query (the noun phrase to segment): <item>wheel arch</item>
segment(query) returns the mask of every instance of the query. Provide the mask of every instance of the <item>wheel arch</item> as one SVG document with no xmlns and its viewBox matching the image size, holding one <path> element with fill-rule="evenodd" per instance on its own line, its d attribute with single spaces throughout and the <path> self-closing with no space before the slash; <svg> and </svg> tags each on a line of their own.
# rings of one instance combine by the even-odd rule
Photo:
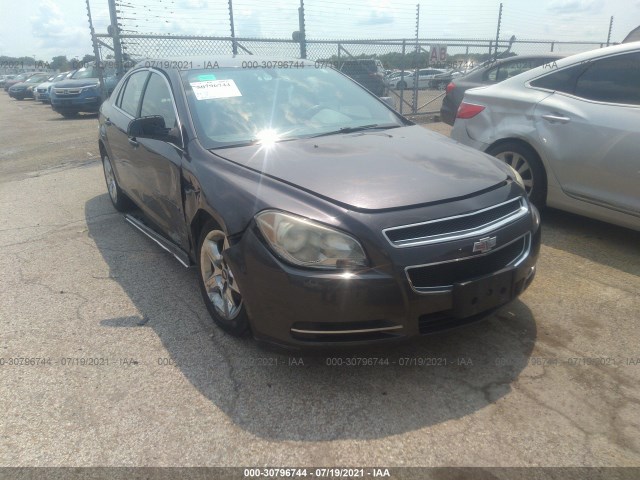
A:
<svg viewBox="0 0 640 480">
<path fill-rule="evenodd" d="M 213 222 L 216 226 L 226 233 L 226 229 L 219 216 L 203 208 L 199 208 L 192 217 L 189 223 L 189 230 L 193 259 L 197 261 L 198 247 L 199 247 L 198 242 L 203 229 L 209 222 Z"/>
<path fill-rule="evenodd" d="M 537 157 L 542 168 L 543 179 L 545 187 L 544 189 L 545 195 L 544 200 L 546 204 L 546 199 L 548 195 L 549 181 L 549 176 L 546 161 L 540 153 L 539 149 L 526 140 L 518 137 L 506 137 L 495 141 L 485 149 L 485 153 L 486 153 L 504 144 L 511 143 L 515 143 L 532 150 Z"/>
</svg>

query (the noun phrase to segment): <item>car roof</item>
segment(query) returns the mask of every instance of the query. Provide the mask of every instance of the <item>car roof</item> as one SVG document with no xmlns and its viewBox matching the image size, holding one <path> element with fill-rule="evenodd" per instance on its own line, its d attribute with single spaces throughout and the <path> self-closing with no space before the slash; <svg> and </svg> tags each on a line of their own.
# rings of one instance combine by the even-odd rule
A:
<svg viewBox="0 0 640 480">
<path fill-rule="evenodd" d="M 602 57 L 622 53 L 636 51 L 640 50 L 640 41 L 608 47 L 600 48 L 586 52 L 576 54 L 559 59 L 555 61 L 550 65 L 548 63 L 532 69 L 505 80 L 498 85 L 508 85 L 512 83 L 525 83 L 544 74 L 583 62 Z"/>
<path fill-rule="evenodd" d="M 215 65 L 213 68 L 246 68 L 248 62 L 259 67 L 266 63 L 267 65 L 285 61 L 288 64 L 303 64 L 307 66 L 313 66 L 317 63 L 309 60 L 297 59 L 278 57 L 267 57 L 248 55 L 224 56 L 190 56 L 174 57 L 150 58 L 138 61 L 132 69 L 156 67 L 166 70 L 170 69 L 181 70 L 189 70 L 210 69 Z M 331 62 L 327 62 L 328 67 Z"/>
</svg>

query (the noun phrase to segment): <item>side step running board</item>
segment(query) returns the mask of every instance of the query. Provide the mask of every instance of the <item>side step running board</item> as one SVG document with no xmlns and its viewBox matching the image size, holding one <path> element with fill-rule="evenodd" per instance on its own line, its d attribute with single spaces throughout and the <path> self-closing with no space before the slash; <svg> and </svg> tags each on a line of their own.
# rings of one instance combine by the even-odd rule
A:
<svg viewBox="0 0 640 480">
<path fill-rule="evenodd" d="M 191 262 L 187 253 L 179 247 L 144 224 L 141 220 L 129 214 L 125 214 L 125 220 L 150 238 L 166 251 L 172 254 L 183 266 L 188 268 L 190 266 Z"/>
</svg>

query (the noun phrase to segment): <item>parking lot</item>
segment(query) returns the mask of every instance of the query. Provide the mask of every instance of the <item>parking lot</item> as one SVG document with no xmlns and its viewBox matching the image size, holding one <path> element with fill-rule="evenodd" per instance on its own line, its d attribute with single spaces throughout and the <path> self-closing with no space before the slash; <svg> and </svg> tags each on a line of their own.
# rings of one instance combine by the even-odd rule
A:
<svg viewBox="0 0 640 480">
<path fill-rule="evenodd" d="M 381 348 L 315 355 L 271 351 L 250 339 L 232 338 L 213 326 L 199 295 L 195 269 L 184 269 L 175 259 L 126 223 L 109 202 L 98 154 L 96 115 L 65 119 L 46 106 L 29 100 L 16 101 L 0 92 L 0 202 L 3 211 L 0 232 L 0 370 L 2 376 L 0 466 L 640 466 L 640 233 L 556 211 L 543 211 L 543 242 L 536 279 L 522 297 L 486 322 L 388 349 Z M 447 134 L 449 126 L 425 125 Z"/>
</svg>

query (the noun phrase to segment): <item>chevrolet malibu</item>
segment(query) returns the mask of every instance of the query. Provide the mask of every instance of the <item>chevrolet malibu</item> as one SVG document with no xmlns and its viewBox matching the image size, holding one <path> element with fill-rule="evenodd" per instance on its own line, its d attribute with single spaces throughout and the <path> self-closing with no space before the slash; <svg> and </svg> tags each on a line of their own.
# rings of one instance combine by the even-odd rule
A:
<svg viewBox="0 0 640 480">
<path fill-rule="evenodd" d="M 125 219 L 173 255 L 185 266 L 197 265 L 200 293 L 216 325 L 235 336 L 250 333 L 261 340 L 296 348 L 387 342 L 439 331 L 482 319 L 523 292 L 533 280 L 541 238 L 538 212 L 529 202 L 520 176 L 505 163 L 413 124 L 342 73 L 302 60 L 276 60 L 248 57 L 232 58 L 143 61 L 125 75 L 100 110 L 98 140 L 109 197 L 117 210 L 126 212 Z"/>
</svg>

